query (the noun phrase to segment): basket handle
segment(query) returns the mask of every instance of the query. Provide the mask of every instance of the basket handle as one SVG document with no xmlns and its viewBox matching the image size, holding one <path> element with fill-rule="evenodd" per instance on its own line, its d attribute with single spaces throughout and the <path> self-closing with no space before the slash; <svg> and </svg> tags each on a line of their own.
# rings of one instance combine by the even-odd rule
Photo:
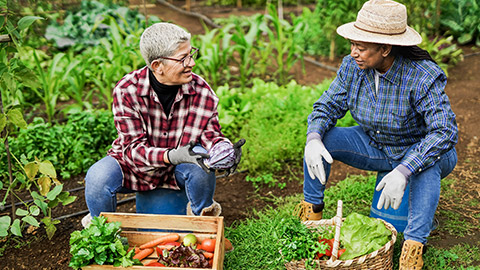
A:
<svg viewBox="0 0 480 270">
<path fill-rule="evenodd" d="M 343 202 L 340 200 L 338 200 L 337 205 L 337 213 L 335 217 L 334 216 L 335 232 L 334 242 L 332 250 L 332 255 L 327 263 L 328 264 L 330 264 L 337 260 L 338 251 L 339 245 L 340 232 L 342 224 L 342 216 Z"/>
</svg>

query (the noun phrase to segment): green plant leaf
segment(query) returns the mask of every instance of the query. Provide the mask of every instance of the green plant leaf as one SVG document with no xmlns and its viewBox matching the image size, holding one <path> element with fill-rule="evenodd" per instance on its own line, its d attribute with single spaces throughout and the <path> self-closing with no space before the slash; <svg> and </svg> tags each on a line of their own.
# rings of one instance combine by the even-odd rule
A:
<svg viewBox="0 0 480 270">
<path fill-rule="evenodd" d="M 38 227 L 40 226 L 39 222 L 32 216 L 26 216 L 22 218 L 22 220 L 29 224 L 33 226 Z"/>
<path fill-rule="evenodd" d="M 15 108 L 17 109 L 13 109 L 7 112 L 7 117 L 9 121 L 18 127 L 23 129 L 27 128 L 27 123 L 26 123 L 20 110 L 21 109 Z"/>
<path fill-rule="evenodd" d="M 75 201 L 77 197 L 78 196 L 70 196 L 70 193 L 68 192 L 61 192 L 57 197 L 62 203 L 63 205 L 67 205 Z"/>
<path fill-rule="evenodd" d="M 15 219 L 12 224 L 10 230 L 14 235 L 18 236 L 22 236 L 21 228 L 20 224 L 20 220 L 19 219 Z"/>
<path fill-rule="evenodd" d="M 54 167 L 52 163 L 48 160 L 44 160 L 46 161 L 42 161 L 39 166 L 39 169 L 41 173 L 46 175 L 52 178 L 57 178 L 56 172 Z"/>
<path fill-rule="evenodd" d="M 31 88 L 37 88 L 39 87 L 39 83 L 37 75 L 30 69 L 28 67 L 24 66 L 21 69 L 15 72 L 15 77 L 25 85 Z"/>
<path fill-rule="evenodd" d="M 24 216 L 28 215 L 29 212 L 26 210 L 19 208 L 16 210 L 16 215 L 20 216 Z"/>
<path fill-rule="evenodd" d="M 8 235 L 8 229 L 10 226 L 11 220 L 10 216 L 3 216 L 1 217 L 0 218 L 0 237 L 4 237 Z"/>
<path fill-rule="evenodd" d="M 44 18 L 36 16 L 24 16 L 26 17 L 22 17 L 18 22 L 18 25 L 19 31 L 25 30 L 26 29 L 35 21 L 39 19 L 41 19 L 43 20 Z"/>
<path fill-rule="evenodd" d="M 30 210 L 31 215 L 36 216 L 40 214 L 40 210 L 38 206 L 34 205 L 32 205 L 29 210 Z"/>
<path fill-rule="evenodd" d="M 470 42 L 471 40 L 472 42 L 473 37 L 471 33 L 466 33 L 462 34 L 458 39 L 458 42 L 463 45 L 464 44 L 466 44 Z"/>
<path fill-rule="evenodd" d="M 46 232 L 49 239 L 52 239 L 53 236 L 56 231 L 56 229 L 55 225 L 61 222 L 58 220 L 52 220 L 51 217 L 46 217 L 41 220 L 45 225 Z"/>
<path fill-rule="evenodd" d="M 44 215 L 47 215 L 48 204 L 44 202 L 45 201 L 39 199 L 35 199 L 34 202 L 42 211 Z"/>
<path fill-rule="evenodd" d="M 25 172 L 28 178 L 31 180 L 37 175 L 39 169 L 39 165 L 38 164 L 34 162 L 27 163 L 24 167 Z"/>
<path fill-rule="evenodd" d="M 58 195 L 60 194 L 63 188 L 63 185 L 59 185 L 55 186 L 51 191 L 49 191 L 47 195 L 46 194 L 48 200 L 54 200 L 57 196 Z"/>
</svg>

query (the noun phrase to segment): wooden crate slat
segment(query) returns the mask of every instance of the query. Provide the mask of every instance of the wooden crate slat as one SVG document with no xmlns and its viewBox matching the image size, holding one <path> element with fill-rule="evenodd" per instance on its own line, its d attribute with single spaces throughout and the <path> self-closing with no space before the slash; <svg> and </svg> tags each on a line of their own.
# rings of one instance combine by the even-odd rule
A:
<svg viewBox="0 0 480 270">
<path fill-rule="evenodd" d="M 201 217 L 193 216 L 171 215 L 140 214 L 131 214 L 127 213 L 123 214 L 117 213 L 106 213 L 104 212 L 100 214 L 106 217 L 109 222 L 121 221 L 123 228 L 161 229 L 170 230 L 190 231 L 194 230 L 197 232 L 210 232 L 215 233 L 218 228 L 217 224 L 219 219 L 223 219 L 223 217 Z"/>
</svg>

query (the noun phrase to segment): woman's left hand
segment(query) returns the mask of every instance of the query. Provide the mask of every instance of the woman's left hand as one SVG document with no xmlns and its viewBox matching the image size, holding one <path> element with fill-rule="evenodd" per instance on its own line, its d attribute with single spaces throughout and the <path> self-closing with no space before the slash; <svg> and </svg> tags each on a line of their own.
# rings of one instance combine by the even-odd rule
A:
<svg viewBox="0 0 480 270">
<path fill-rule="evenodd" d="M 407 183 L 407 179 L 399 170 L 395 169 L 386 175 L 385 175 L 376 188 L 377 191 L 383 190 L 378 200 L 377 209 L 381 209 L 383 207 L 386 209 L 388 209 L 390 205 L 395 210 L 399 208 L 403 197 L 405 188 Z"/>
</svg>

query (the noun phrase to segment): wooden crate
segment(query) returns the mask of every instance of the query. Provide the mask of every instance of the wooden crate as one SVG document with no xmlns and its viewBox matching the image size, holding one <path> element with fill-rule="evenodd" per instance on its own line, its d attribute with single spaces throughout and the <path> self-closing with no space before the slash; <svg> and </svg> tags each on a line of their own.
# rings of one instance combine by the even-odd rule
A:
<svg viewBox="0 0 480 270">
<path fill-rule="evenodd" d="M 196 216 L 174 215 L 140 214 L 128 213 L 101 213 L 101 216 L 105 216 L 108 222 L 120 221 L 122 230 L 121 235 L 127 237 L 130 247 L 138 246 L 161 236 L 172 232 L 176 232 L 180 235 L 181 239 L 189 233 L 195 234 L 200 242 L 206 238 L 216 238 L 216 243 L 212 268 L 196 268 L 166 267 L 133 266 L 128 268 L 120 267 L 115 267 L 112 265 L 91 265 L 81 268 L 86 270 L 123 269 L 163 269 L 168 270 L 191 269 L 205 269 L 222 270 L 224 257 L 224 230 L 223 217 L 202 217 Z M 157 256 L 156 251 L 147 258 L 141 261 L 145 263 L 149 260 L 156 260 Z"/>
</svg>

